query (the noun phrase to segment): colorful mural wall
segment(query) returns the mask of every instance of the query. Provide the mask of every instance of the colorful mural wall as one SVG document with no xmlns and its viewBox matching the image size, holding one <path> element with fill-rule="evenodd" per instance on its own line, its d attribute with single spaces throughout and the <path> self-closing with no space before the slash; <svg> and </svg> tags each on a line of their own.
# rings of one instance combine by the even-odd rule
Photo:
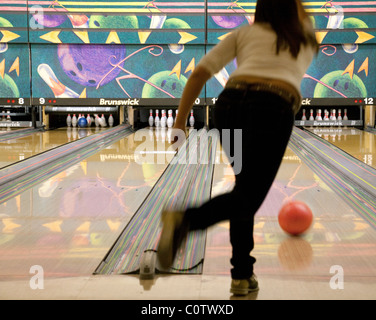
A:
<svg viewBox="0 0 376 320">
<path fill-rule="evenodd" d="M 121 102 L 139 99 L 138 104 L 152 105 L 177 104 L 186 80 L 203 55 L 235 28 L 253 23 L 256 1 L 239 1 L 209 0 L 195 1 L 169 0 L 136 2 L 130 1 L 30 1 L 0 1 L 0 104 L 20 104 L 19 102 L 38 104 L 100 104 L 103 99 L 116 99 Z M 325 99 L 325 104 L 363 103 L 362 99 L 376 96 L 376 87 L 373 80 L 376 73 L 376 61 L 372 53 L 376 48 L 376 4 L 372 1 L 303 1 L 316 30 L 316 34 L 321 46 L 319 53 L 302 81 L 302 96 L 316 100 Z M 212 104 L 223 88 L 232 71 L 237 67 L 235 60 L 209 81 L 201 94 L 199 104 Z"/>
<path fill-rule="evenodd" d="M 106 45 L 79 45 L 73 44 L 47 45 L 35 44 L 32 48 L 33 63 L 32 72 L 34 76 L 32 84 L 38 97 L 51 97 L 51 93 L 57 98 L 133 98 L 156 99 L 175 99 L 180 98 L 187 79 L 194 68 L 197 60 L 201 59 L 205 53 L 203 46 L 193 45 L 185 47 L 178 45 L 116 45 L 112 44 Z"/>
<path fill-rule="evenodd" d="M 30 82 L 30 59 L 29 46 L 26 44 L 14 44 L 0 43 L 0 97 L 5 98 L 12 98 L 16 102 L 9 101 L 9 104 L 24 104 L 23 98 L 30 98 L 31 91 Z"/>
</svg>

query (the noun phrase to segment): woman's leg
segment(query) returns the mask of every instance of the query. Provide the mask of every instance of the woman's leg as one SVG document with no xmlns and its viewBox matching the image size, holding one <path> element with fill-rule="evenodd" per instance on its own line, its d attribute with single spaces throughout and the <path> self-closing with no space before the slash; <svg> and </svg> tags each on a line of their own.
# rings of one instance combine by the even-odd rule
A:
<svg viewBox="0 0 376 320">
<path fill-rule="evenodd" d="M 292 111 L 288 104 L 278 97 L 271 94 L 250 92 L 246 94 L 232 90 L 221 95 L 216 108 L 216 121 L 217 129 L 242 129 L 242 170 L 236 177 L 235 186 L 232 192 L 217 197 L 204 204 L 199 208 L 187 210 L 186 219 L 189 223 L 191 230 L 204 229 L 221 221 L 230 220 L 230 238 L 233 249 L 233 254 L 231 262 L 234 267 L 232 271 L 232 279 L 246 279 L 252 276 L 255 259 L 249 255 L 254 247 L 253 234 L 254 216 L 264 200 L 274 180 L 277 173 L 290 137 L 294 119 Z M 231 146 L 223 146 L 229 158 L 235 156 L 233 152 L 235 148 Z"/>
</svg>

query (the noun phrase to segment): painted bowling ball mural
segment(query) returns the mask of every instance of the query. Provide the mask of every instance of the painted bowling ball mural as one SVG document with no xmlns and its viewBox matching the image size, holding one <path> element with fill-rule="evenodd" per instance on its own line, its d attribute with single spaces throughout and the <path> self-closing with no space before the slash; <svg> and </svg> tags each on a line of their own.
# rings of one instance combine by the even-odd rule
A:
<svg viewBox="0 0 376 320">
<path fill-rule="evenodd" d="M 62 24 L 67 20 L 67 16 L 65 15 L 51 15 L 40 13 L 35 13 L 37 14 L 33 14 L 33 17 L 38 24 L 42 26 L 51 28 L 60 26 Z"/>
<path fill-rule="evenodd" d="M 342 47 L 345 52 L 349 54 L 353 54 L 357 52 L 359 48 L 359 45 L 357 44 L 343 44 Z"/>
<path fill-rule="evenodd" d="M 231 29 L 236 28 L 241 25 L 246 21 L 246 18 L 242 16 L 212 16 L 213 21 L 219 26 L 227 29 Z"/>
<path fill-rule="evenodd" d="M 184 88 L 187 81 L 187 78 L 181 74 L 180 79 L 174 74 L 170 75 L 171 71 L 163 71 L 153 75 L 147 81 L 155 85 L 161 89 L 167 92 L 174 97 L 181 97 Z M 147 83 L 143 86 L 142 97 L 145 98 L 164 98 L 169 97 L 169 95 Z"/>
<path fill-rule="evenodd" d="M 368 27 L 368 25 L 363 21 L 357 18 L 350 17 L 352 18 L 347 18 L 343 20 L 343 25 L 345 29 L 367 29 Z"/>
<path fill-rule="evenodd" d="M 347 97 L 367 97 L 367 90 L 363 82 L 357 75 L 353 75 L 352 80 L 348 73 L 343 74 L 344 70 L 337 70 L 339 71 L 334 71 L 327 74 L 319 81 L 325 84 L 329 86 L 328 87 L 320 83 L 317 84 L 314 91 L 314 98 L 335 98 L 344 97 L 339 93 L 341 93 Z"/>
<path fill-rule="evenodd" d="M 90 18 L 89 24 L 89 28 L 107 28 L 116 29 L 120 28 L 125 29 L 138 29 L 139 27 L 138 20 L 136 16 L 120 16 L 96 15 L 92 15 Z"/>
<path fill-rule="evenodd" d="M 0 43 L 0 53 L 3 53 L 7 51 L 8 49 L 8 44 L 6 43 Z"/>
<path fill-rule="evenodd" d="M 103 86 L 115 79 L 120 73 L 120 68 L 114 68 L 115 65 L 123 66 L 126 55 L 126 51 L 125 46 L 111 45 L 72 45 L 64 44 L 58 46 L 58 57 L 61 67 L 69 78 L 79 84 L 88 87 L 92 87 Z"/>
<path fill-rule="evenodd" d="M 13 27 L 12 23 L 6 19 L 1 17 L 0 18 L 0 27 L 11 27 L 9 28 Z"/>
<path fill-rule="evenodd" d="M 183 20 L 176 18 L 171 18 L 166 20 L 163 26 L 163 28 L 168 29 L 191 29 L 190 25 L 186 22 Z"/>
<path fill-rule="evenodd" d="M 0 75 L 0 89 L 1 97 L 19 97 L 20 95 L 19 90 L 16 83 L 14 81 L 9 75 L 5 74 L 4 75 L 3 79 Z"/>
</svg>

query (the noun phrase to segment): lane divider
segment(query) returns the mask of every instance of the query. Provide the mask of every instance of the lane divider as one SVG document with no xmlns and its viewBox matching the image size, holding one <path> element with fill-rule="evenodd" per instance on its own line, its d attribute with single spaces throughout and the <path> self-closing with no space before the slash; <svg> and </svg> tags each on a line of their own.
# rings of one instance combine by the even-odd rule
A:
<svg viewBox="0 0 376 320">
<path fill-rule="evenodd" d="M 145 200 L 97 268 L 94 274 L 123 274 L 140 273 L 140 265 L 156 260 L 152 258 L 157 249 L 161 230 L 161 213 L 163 209 L 184 209 L 200 205 L 210 199 L 215 160 L 216 145 L 219 140 L 219 135 L 209 136 L 206 130 L 202 129 L 197 134 L 196 130 L 190 134 L 185 144 L 180 149 Z M 206 242 L 206 231 L 201 231 L 191 232 L 179 251 L 174 265 L 168 270 L 162 270 L 158 265 L 154 266 L 157 272 L 164 273 L 182 273 L 197 274 L 202 273 Z M 191 163 L 186 159 L 200 159 L 195 163 Z M 147 275 L 154 274 L 149 269 Z"/>
<path fill-rule="evenodd" d="M 290 142 L 290 147 L 312 170 L 318 177 L 322 180 L 348 204 L 354 211 L 360 215 L 372 226 L 376 229 L 376 170 L 329 143 L 309 132 L 294 127 Z"/>
</svg>

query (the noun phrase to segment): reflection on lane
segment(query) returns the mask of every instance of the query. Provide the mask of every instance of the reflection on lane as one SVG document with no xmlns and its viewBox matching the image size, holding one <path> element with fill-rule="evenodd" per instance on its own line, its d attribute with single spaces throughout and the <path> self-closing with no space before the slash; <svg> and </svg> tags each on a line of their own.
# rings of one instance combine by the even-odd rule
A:
<svg viewBox="0 0 376 320">
<path fill-rule="evenodd" d="M 85 137 L 107 129 L 97 128 L 62 128 L 54 130 L 42 132 L 37 132 L 33 134 L 19 138 L 11 139 L 4 141 L 0 141 L 0 168 L 3 168 L 16 162 L 21 161 L 38 154 Z"/>
<path fill-rule="evenodd" d="M 371 133 L 354 128 L 304 128 L 307 130 L 328 141 L 334 145 L 339 148 L 361 161 L 374 168 L 376 168 L 376 134 Z"/>
</svg>

